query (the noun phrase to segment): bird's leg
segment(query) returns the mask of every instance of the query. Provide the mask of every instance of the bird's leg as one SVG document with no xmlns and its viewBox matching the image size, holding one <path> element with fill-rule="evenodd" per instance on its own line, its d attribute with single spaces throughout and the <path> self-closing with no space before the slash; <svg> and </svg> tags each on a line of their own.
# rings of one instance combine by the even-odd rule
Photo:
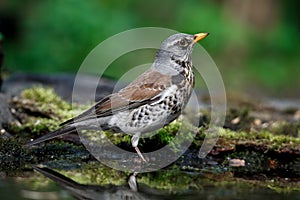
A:
<svg viewBox="0 0 300 200">
<path fill-rule="evenodd" d="M 138 191 L 136 179 L 137 172 L 134 172 L 129 178 L 128 182 L 129 186 L 131 189 L 132 190 L 136 192 Z"/>
<path fill-rule="evenodd" d="M 139 139 L 140 137 L 140 133 L 136 133 L 138 134 L 134 134 L 131 139 L 131 142 L 132 146 L 133 146 L 140 157 L 144 162 L 147 162 L 137 146 L 138 144 Z"/>
</svg>

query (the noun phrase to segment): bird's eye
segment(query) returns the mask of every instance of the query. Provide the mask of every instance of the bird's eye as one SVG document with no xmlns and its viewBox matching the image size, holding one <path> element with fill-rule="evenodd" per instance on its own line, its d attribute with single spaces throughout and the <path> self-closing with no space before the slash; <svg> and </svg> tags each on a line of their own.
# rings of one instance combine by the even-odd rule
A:
<svg viewBox="0 0 300 200">
<path fill-rule="evenodd" d="M 183 47 L 186 47 L 188 44 L 187 40 L 185 38 L 183 39 L 182 39 L 179 41 L 179 45 Z"/>
</svg>

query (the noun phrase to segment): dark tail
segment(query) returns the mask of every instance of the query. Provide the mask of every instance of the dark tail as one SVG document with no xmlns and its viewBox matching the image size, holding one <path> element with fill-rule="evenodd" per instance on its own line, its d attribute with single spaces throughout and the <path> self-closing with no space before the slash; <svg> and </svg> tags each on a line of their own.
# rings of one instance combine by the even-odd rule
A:
<svg viewBox="0 0 300 200">
<path fill-rule="evenodd" d="M 55 182 L 60 184 L 64 186 L 70 186 L 68 187 L 79 188 L 83 186 L 74 181 L 64 176 L 63 175 L 48 168 L 44 168 L 38 167 L 37 166 L 32 168 L 35 168 L 33 169 L 39 172 L 45 176 L 51 179 Z"/>
<path fill-rule="evenodd" d="M 76 128 L 75 126 L 64 126 L 66 127 L 61 127 L 61 128 L 55 131 L 49 133 L 33 141 L 31 141 L 25 144 L 25 147 L 29 147 L 36 144 L 52 139 L 56 137 L 61 136 L 67 134 L 71 132 L 73 132 L 77 129 Z"/>
</svg>

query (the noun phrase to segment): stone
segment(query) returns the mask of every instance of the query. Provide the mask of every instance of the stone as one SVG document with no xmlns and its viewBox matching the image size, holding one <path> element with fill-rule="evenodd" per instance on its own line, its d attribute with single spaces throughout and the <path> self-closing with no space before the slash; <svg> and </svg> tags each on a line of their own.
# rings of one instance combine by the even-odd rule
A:
<svg viewBox="0 0 300 200">
<path fill-rule="evenodd" d="M 55 92 L 66 101 L 84 104 L 99 100 L 105 96 L 109 95 L 114 89 L 116 82 L 112 80 L 105 78 L 100 79 L 96 76 L 88 75 L 80 75 L 76 76 L 75 74 L 30 74 L 21 73 L 17 74 L 13 74 L 7 79 L 3 81 L 2 92 L 7 94 L 10 96 L 17 96 L 25 89 L 40 85 L 44 87 L 49 87 L 54 88 Z M 73 92 L 73 88 L 75 80 L 75 77 L 78 84 L 79 89 L 75 92 Z M 125 84 L 120 84 L 121 88 Z M 95 86 L 97 86 L 96 92 L 95 90 Z"/>
<path fill-rule="evenodd" d="M 7 131 L 7 129 L 10 123 L 13 123 L 15 120 L 12 114 L 11 114 L 8 101 L 9 101 L 9 97 L 8 99 L 7 95 L 0 93 L 0 137 L 10 137 L 10 135 Z"/>
<path fill-rule="evenodd" d="M 2 36 L 0 32 L 0 87 L 1 89 L 2 81 L 2 70 L 4 59 L 4 51 L 2 47 Z"/>
</svg>

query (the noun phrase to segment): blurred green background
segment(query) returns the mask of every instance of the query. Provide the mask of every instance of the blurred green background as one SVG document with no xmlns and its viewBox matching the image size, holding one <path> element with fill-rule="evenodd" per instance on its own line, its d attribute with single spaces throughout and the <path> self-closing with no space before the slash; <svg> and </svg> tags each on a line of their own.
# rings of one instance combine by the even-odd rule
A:
<svg viewBox="0 0 300 200">
<path fill-rule="evenodd" d="M 258 0 L 195 0 L 175 1 L 171 0 L 159 1 L 133 1 L 91 0 L 87 1 L 77 0 L 44 0 L 40 1 L 34 0 L 0 0 L 0 32 L 2 33 L 5 56 L 4 70 L 9 74 L 17 72 L 44 73 L 75 73 L 88 53 L 99 43 L 109 37 L 122 31 L 134 28 L 151 26 L 168 28 L 187 33 L 210 32 L 211 36 L 200 43 L 207 50 L 216 63 L 223 76 L 226 88 L 228 92 L 236 91 L 251 94 L 258 94 L 277 97 L 299 98 L 300 75 L 300 44 L 299 40 L 300 30 L 300 1 Z M 130 70 L 130 64 L 123 64 L 122 69 L 114 68 L 105 72 L 107 76 L 117 78 L 124 72 Z M 121 65 L 120 61 L 115 65 Z"/>
</svg>

